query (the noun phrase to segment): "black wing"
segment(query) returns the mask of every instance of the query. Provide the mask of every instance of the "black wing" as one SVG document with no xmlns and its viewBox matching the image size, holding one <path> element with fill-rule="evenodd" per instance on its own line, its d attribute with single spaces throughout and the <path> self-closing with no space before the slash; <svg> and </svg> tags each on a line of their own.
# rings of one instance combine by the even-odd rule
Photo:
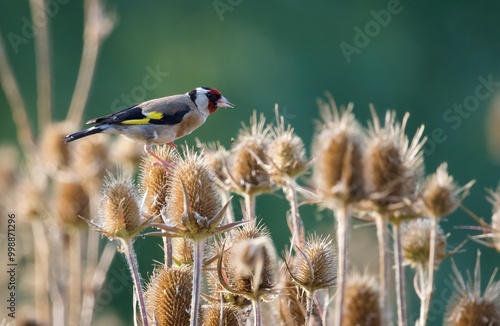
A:
<svg viewBox="0 0 500 326">
<path fill-rule="evenodd" d="M 87 122 L 87 124 L 127 124 L 131 125 L 150 124 L 157 124 L 174 125 L 180 123 L 185 115 L 191 111 L 190 107 L 186 105 L 176 110 L 169 114 L 154 110 L 149 110 L 148 112 L 144 112 L 140 106 L 135 105 L 110 115 L 94 119 Z"/>
</svg>

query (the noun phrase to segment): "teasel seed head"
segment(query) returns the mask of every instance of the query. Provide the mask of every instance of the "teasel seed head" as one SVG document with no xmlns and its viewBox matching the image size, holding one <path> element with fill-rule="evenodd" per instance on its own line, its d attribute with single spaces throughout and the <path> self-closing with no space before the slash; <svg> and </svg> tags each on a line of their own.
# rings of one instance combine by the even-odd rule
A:
<svg viewBox="0 0 500 326">
<path fill-rule="evenodd" d="M 100 216 L 98 221 L 92 221 L 92 225 L 109 238 L 117 238 L 125 240 L 132 239 L 136 237 L 138 233 L 142 229 L 143 223 L 140 212 L 137 192 L 130 176 L 125 176 L 120 172 L 116 177 L 110 174 L 105 181 L 101 197 L 100 208 L 99 207 Z"/>
<path fill-rule="evenodd" d="M 428 177 L 423 186 L 421 196 L 423 204 L 424 212 L 434 218 L 439 218 L 447 215 L 451 213 L 459 207 L 464 197 L 467 196 L 471 187 L 474 183 L 474 181 L 469 182 L 463 187 L 459 187 L 451 176 L 447 173 L 447 163 L 442 163 L 438 168 L 436 172 Z"/>
<path fill-rule="evenodd" d="M 374 277 L 366 274 L 353 273 L 347 277 L 346 281 L 344 306 L 342 326 L 356 325 L 359 326 L 377 326 L 382 325 L 383 318 L 379 303 L 379 287 Z"/>
<path fill-rule="evenodd" d="M 203 307 L 203 326 L 240 326 L 241 324 L 238 317 L 238 310 L 234 307 L 230 305 L 224 304 L 221 308 L 220 304 L 213 304 Z M 220 311 L 222 307 L 222 312 Z"/>
<path fill-rule="evenodd" d="M 313 179 L 319 195 L 328 206 L 337 202 L 352 202 L 364 197 L 364 180 L 362 172 L 362 159 L 364 148 L 364 136 L 352 112 L 353 107 L 352 103 L 346 108 L 338 109 L 333 99 L 329 94 L 329 102 L 319 101 L 320 112 L 322 119 L 315 136 L 313 144 L 314 162 Z"/>
<path fill-rule="evenodd" d="M 132 140 L 125 137 L 116 137 L 113 141 L 110 147 L 110 159 L 113 165 L 120 164 L 126 172 L 133 173 L 138 165 L 140 165 L 143 160 L 144 150 L 143 145 L 137 142 Z"/>
<path fill-rule="evenodd" d="M 401 123 L 396 122 L 396 115 L 394 111 L 386 111 L 384 126 L 381 125 L 373 107 L 371 107 L 373 119 L 368 131 L 367 144 L 364 169 L 365 173 L 366 189 L 371 200 L 379 207 L 386 209 L 392 204 L 398 204 L 406 202 L 413 203 L 416 199 L 422 178 L 424 169 L 423 165 L 422 148 L 426 137 L 422 138 L 424 127 L 418 128 L 411 142 L 405 133 L 406 125 L 410 114 L 405 114 Z"/>
<path fill-rule="evenodd" d="M 277 104 L 275 108 L 277 124 L 271 131 L 271 140 L 268 149 L 269 165 L 272 178 L 279 184 L 283 178 L 294 178 L 304 172 L 309 162 L 306 158 L 304 143 L 301 138 L 296 135 L 293 128 L 289 125 L 285 126 L 284 116 L 279 115 Z"/>
<path fill-rule="evenodd" d="M 500 252 L 500 183 L 496 191 L 489 190 L 489 194 L 488 201 L 492 204 L 493 208 L 491 227 L 491 232 L 489 235 L 492 239 L 494 247 Z"/>
<path fill-rule="evenodd" d="M 454 284 L 455 288 L 455 293 L 448 304 L 445 315 L 444 324 L 450 326 L 465 326 L 474 325 L 481 326 L 500 325 L 500 281 L 493 281 L 498 269 L 492 275 L 486 288 L 481 295 L 481 274 L 479 262 L 480 254 L 478 250 L 476 265 L 474 273 L 474 279 L 471 279 L 470 274 L 467 280 L 463 278 L 454 262 L 453 261 L 452 266 L 455 276 Z"/>
<path fill-rule="evenodd" d="M 43 131 L 40 144 L 41 156 L 45 166 L 51 171 L 53 171 L 62 168 L 68 167 L 70 163 L 70 149 L 64 141 L 64 137 L 71 131 L 71 124 L 63 122 L 48 124 Z"/>
<path fill-rule="evenodd" d="M 293 265 L 293 269 L 291 273 L 293 279 L 299 286 L 310 292 L 313 292 L 319 289 L 331 287 L 335 286 L 336 274 L 336 257 L 331 238 L 313 235 L 307 239 L 303 248 L 297 250 L 299 251 L 294 259 Z"/>
<path fill-rule="evenodd" d="M 401 227 L 402 247 L 404 262 L 414 268 L 421 266 L 427 268 L 430 254 L 430 240 L 432 225 L 432 221 L 428 218 L 419 218 L 402 223 Z M 446 241 L 447 237 L 439 225 L 437 223 L 436 228 L 435 268 L 439 265 L 442 260 L 448 256 L 446 249 Z"/>
<path fill-rule="evenodd" d="M 248 194 L 255 194 L 272 191 L 275 187 L 271 180 L 271 177 L 267 170 L 268 159 L 267 152 L 269 144 L 269 131 L 270 127 L 265 125 L 265 119 L 262 114 L 258 120 L 255 110 L 250 121 L 250 126 L 244 125 L 233 145 L 230 157 L 229 172 L 233 190 L 234 192 Z"/>
<path fill-rule="evenodd" d="M 193 244 L 192 240 L 184 237 L 172 237 L 173 260 L 178 266 L 185 265 L 193 265 Z"/>
<path fill-rule="evenodd" d="M 165 206 L 169 188 L 171 172 L 166 170 L 163 165 L 159 163 L 157 159 L 150 155 L 145 155 L 142 160 L 140 167 L 140 183 L 141 191 L 144 195 L 142 206 L 143 212 L 155 219 L 161 219 L 161 213 Z M 175 163 L 178 159 L 178 154 L 172 147 L 163 146 L 155 148 L 154 153 L 168 163 Z"/>
<path fill-rule="evenodd" d="M 192 273 L 190 267 L 185 266 L 169 268 L 162 267 L 155 270 L 148 284 L 144 295 L 146 304 L 146 309 L 150 320 L 156 320 L 157 325 L 166 326 L 175 326 L 190 325 L 191 291 L 192 293 Z"/>
<path fill-rule="evenodd" d="M 102 134 L 96 135 L 75 142 L 72 148 L 71 166 L 82 181 L 83 185 L 87 188 L 89 193 L 97 192 L 101 186 L 108 164 L 108 139 L 107 135 Z"/>
<path fill-rule="evenodd" d="M 277 269 L 276 253 L 269 233 L 265 226 L 256 226 L 255 223 L 249 223 L 240 229 L 234 230 L 231 234 L 228 243 L 224 246 L 225 250 L 221 252 L 218 264 L 219 281 L 232 298 L 226 298 L 227 301 L 234 301 L 234 296 L 242 296 L 251 299 L 264 298 L 273 293 L 273 289 L 276 283 Z M 227 277 L 222 277 L 224 273 Z M 242 263 L 244 267 L 239 266 Z M 224 282 L 226 278 L 228 283 Z"/>
<path fill-rule="evenodd" d="M 87 225 L 83 219 L 89 219 L 89 195 L 80 182 L 65 182 L 59 181 L 56 185 L 56 199 L 57 215 L 62 225 L 67 226 L 82 227 Z"/>
<path fill-rule="evenodd" d="M 221 202 L 220 195 L 214 182 L 214 177 L 205 162 L 203 157 L 191 150 L 187 149 L 184 152 L 184 158 L 177 161 L 176 166 L 169 172 L 172 174 L 165 213 L 168 220 L 182 227 L 184 236 L 192 238 L 205 238 L 218 232 L 217 230 L 227 208 L 227 203 L 223 208 Z"/>
<path fill-rule="evenodd" d="M 280 294 L 277 301 L 279 311 L 278 315 L 279 321 L 282 325 L 299 326 L 304 325 L 305 321 L 307 293 L 294 282 L 287 268 L 281 268 L 279 274 L 279 282 Z M 313 316 L 314 320 L 321 320 L 321 317 L 314 302 L 313 303 Z M 293 271 L 293 266 L 287 266 Z"/>
<path fill-rule="evenodd" d="M 218 184 L 222 189 L 227 190 L 230 188 L 229 183 L 227 172 L 230 152 L 223 147 L 219 142 L 209 143 L 203 143 L 197 139 L 197 147 L 202 149 L 206 164 L 214 175 L 216 180 Z"/>
</svg>

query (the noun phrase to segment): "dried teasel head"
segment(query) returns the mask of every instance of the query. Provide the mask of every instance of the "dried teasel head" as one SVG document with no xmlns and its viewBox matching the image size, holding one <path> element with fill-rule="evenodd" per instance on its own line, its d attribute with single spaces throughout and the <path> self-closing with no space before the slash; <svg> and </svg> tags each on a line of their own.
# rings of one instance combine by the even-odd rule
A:
<svg viewBox="0 0 500 326">
<path fill-rule="evenodd" d="M 70 163 L 70 149 L 64 141 L 64 137 L 72 130 L 71 124 L 64 122 L 54 123 L 47 125 L 43 131 L 40 144 L 41 156 L 45 166 L 49 171 L 53 171 L 62 168 L 68 167 Z"/>
<path fill-rule="evenodd" d="M 56 185 L 56 201 L 57 215 L 62 225 L 67 226 L 81 227 L 86 225 L 85 221 L 81 218 L 89 219 L 89 195 L 83 186 L 78 182 L 65 182 L 59 181 Z"/>
<path fill-rule="evenodd" d="M 478 250 L 476 265 L 473 280 L 470 276 L 465 281 L 454 262 L 452 266 L 455 276 L 454 285 L 455 289 L 455 293 L 449 302 L 446 311 L 444 321 L 444 325 L 453 326 L 463 326 L 474 325 L 481 326 L 500 325 L 500 281 L 493 281 L 498 269 L 497 267 L 483 293 L 481 293 L 481 274 L 479 262 L 480 258 L 480 253 Z"/>
<path fill-rule="evenodd" d="M 379 207 L 387 210 L 392 204 L 413 203 L 417 197 L 424 170 L 423 164 L 422 149 L 425 140 L 422 136 L 424 127 L 418 128 L 411 142 L 405 133 L 406 125 L 410 114 L 405 114 L 401 123 L 396 121 L 396 115 L 394 111 L 386 111 L 384 126 L 381 125 L 373 107 L 371 106 L 373 121 L 369 126 L 365 156 L 364 172 L 367 191 L 370 199 Z"/>
<path fill-rule="evenodd" d="M 255 110 L 250 121 L 250 126 L 244 125 L 232 147 L 229 165 L 229 172 L 233 190 L 238 193 L 253 195 L 264 192 L 272 191 L 276 186 L 271 182 L 271 177 L 266 167 L 268 163 L 267 151 L 269 144 L 269 134 L 270 126 L 266 127 L 264 115 L 261 115 L 258 120 Z"/>
<path fill-rule="evenodd" d="M 141 217 L 139 206 L 138 195 L 130 176 L 126 176 L 119 172 L 116 177 L 110 174 L 105 181 L 101 197 L 99 210 L 100 214 L 98 221 L 93 221 L 90 223 L 106 236 L 110 238 L 119 238 L 125 240 L 132 239 L 137 236 L 138 232 L 142 229 L 144 222 Z"/>
<path fill-rule="evenodd" d="M 171 239 L 172 241 L 172 251 L 173 249 L 172 257 L 174 262 L 178 265 L 192 265 L 194 257 L 193 256 L 193 240 L 183 237 L 175 237 Z"/>
<path fill-rule="evenodd" d="M 319 289 L 331 287 L 335 285 L 336 275 L 336 260 L 335 253 L 331 238 L 313 235 L 308 238 L 305 243 L 303 248 L 299 249 L 297 254 L 294 259 L 293 264 L 293 269 L 291 272 L 292 277 L 297 284 L 304 289 L 311 292 L 315 291 Z"/>
<path fill-rule="evenodd" d="M 80 177 L 83 181 L 89 192 L 97 192 L 102 182 L 108 163 L 108 135 L 100 134 L 80 140 L 72 145 L 72 168 Z"/>
<path fill-rule="evenodd" d="M 264 298 L 273 293 L 273 289 L 276 283 L 277 268 L 276 253 L 268 230 L 263 226 L 256 226 L 255 223 L 249 223 L 240 229 L 236 230 L 231 233 L 229 241 L 222 248 L 217 268 L 220 283 L 229 294 L 227 297 L 223 291 L 222 294 L 226 302 L 231 302 L 238 301 L 234 296 L 242 296 L 251 299 Z"/>
<path fill-rule="evenodd" d="M 277 124 L 271 131 L 271 140 L 269 144 L 267 153 L 269 160 L 269 169 L 273 179 L 279 184 L 283 178 L 294 178 L 305 171 L 308 164 L 306 157 L 304 144 L 301 138 L 296 135 L 293 128 L 289 125 L 285 126 L 284 116 L 279 115 L 277 104 L 276 107 L 276 116 Z"/>
<path fill-rule="evenodd" d="M 354 273 L 346 277 L 345 298 L 342 326 L 354 325 L 363 326 L 377 326 L 382 325 L 383 316 L 379 304 L 379 287 L 374 277 L 367 274 Z"/>
<path fill-rule="evenodd" d="M 277 301 L 279 313 L 278 314 L 279 322 L 283 325 L 299 326 L 305 324 L 307 293 L 294 282 L 289 272 L 286 268 L 281 268 L 279 274 L 279 279 L 280 279 L 278 287 L 280 290 L 280 294 Z M 321 317 L 315 303 L 313 302 L 313 315 L 314 320 L 321 320 Z M 288 267 L 293 270 L 293 265 Z"/>
<path fill-rule="evenodd" d="M 320 196 L 329 205 L 337 201 L 346 202 L 351 202 L 364 197 L 364 180 L 362 172 L 362 159 L 364 147 L 364 137 L 360 127 L 356 121 L 352 112 L 353 106 L 351 103 L 347 108 L 338 109 L 333 99 L 330 95 L 329 102 L 324 102 L 320 100 L 319 104 L 322 120 L 315 135 L 313 145 L 313 152 L 315 157 L 313 175 L 314 183 Z"/>
<path fill-rule="evenodd" d="M 110 147 L 110 159 L 113 165 L 120 164 L 126 172 L 132 173 L 141 162 L 144 152 L 143 145 L 139 143 L 129 139 L 125 137 L 116 137 L 113 141 Z"/>
<path fill-rule="evenodd" d="M 225 304 L 221 306 L 220 304 L 212 304 L 204 307 L 202 312 L 203 316 L 203 326 L 237 326 L 242 325 L 238 317 L 238 310 L 233 306 Z"/>
<path fill-rule="evenodd" d="M 147 286 L 144 296 L 146 304 L 146 309 L 150 320 L 156 320 L 157 325 L 166 326 L 190 325 L 191 291 L 192 293 L 192 273 L 190 267 L 184 266 L 182 267 L 175 267 L 168 269 L 165 267 L 159 268 L 155 270 Z"/>
<path fill-rule="evenodd" d="M 158 163 L 157 159 L 150 155 L 145 155 L 142 160 L 140 167 L 140 185 L 141 191 L 144 195 L 142 206 L 143 212 L 150 216 L 152 218 L 157 218 L 161 219 L 161 213 L 165 206 L 169 188 L 171 172 L 165 169 L 163 165 Z M 167 163 L 172 163 L 176 162 L 178 158 L 178 154 L 172 147 L 162 146 L 163 147 L 158 147 L 154 150 L 155 154 Z"/>
<path fill-rule="evenodd" d="M 230 152 L 223 147 L 219 142 L 209 143 L 203 143 L 197 139 L 197 147 L 202 149 L 204 158 L 207 165 L 210 169 L 214 175 L 217 182 L 222 189 L 227 190 L 229 187 L 229 182 L 227 173 L 227 169 L 229 158 Z"/>
<path fill-rule="evenodd" d="M 430 244 L 431 232 L 433 225 L 432 221 L 427 218 L 420 218 L 418 219 L 410 220 L 402 224 L 401 228 L 402 248 L 405 264 L 409 264 L 412 268 L 423 267 L 428 268 L 430 252 L 431 249 Z M 446 249 L 446 237 L 438 223 L 436 226 L 435 257 L 435 264 L 434 268 L 436 268 L 442 260 L 448 256 Z"/>
<path fill-rule="evenodd" d="M 231 226 L 227 225 L 220 227 L 219 226 L 229 202 L 222 208 L 220 196 L 215 184 L 213 175 L 207 166 L 203 157 L 191 150 L 187 149 L 184 152 L 184 158 L 178 160 L 175 166 L 170 172 L 172 174 L 167 202 L 167 207 L 164 213 L 166 219 L 165 224 L 172 224 L 172 221 L 178 228 L 178 232 L 187 237 L 194 238 L 204 238 L 214 234 L 228 230 Z"/>
<path fill-rule="evenodd" d="M 491 233 L 487 235 L 492 239 L 493 244 L 496 250 L 500 252 L 500 184 L 495 191 L 489 189 L 489 194 L 488 201 L 492 204 L 493 208 L 491 223 Z"/>
<path fill-rule="evenodd" d="M 421 196 L 423 204 L 423 208 L 425 213 L 435 218 L 443 217 L 451 213 L 459 207 L 464 197 L 468 195 L 470 189 L 474 183 L 474 181 L 469 182 L 464 187 L 459 187 L 451 176 L 447 173 L 447 163 L 442 163 L 438 168 L 436 172 L 428 177 L 425 182 L 422 189 Z"/>
</svg>

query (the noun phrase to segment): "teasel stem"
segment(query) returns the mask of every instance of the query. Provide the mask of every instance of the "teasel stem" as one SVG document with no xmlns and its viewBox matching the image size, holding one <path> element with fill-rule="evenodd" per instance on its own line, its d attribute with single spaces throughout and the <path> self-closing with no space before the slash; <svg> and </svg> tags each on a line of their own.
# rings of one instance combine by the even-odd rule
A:
<svg viewBox="0 0 500 326">
<path fill-rule="evenodd" d="M 387 295 L 389 279 L 388 258 L 387 251 L 388 236 L 387 225 L 385 217 L 382 213 L 377 213 L 375 217 L 376 226 L 377 230 L 377 235 L 379 255 L 379 283 L 380 289 L 379 294 L 380 306 L 383 320 L 382 323 L 383 325 L 385 322 L 388 307 L 387 300 L 388 302 Z"/>
<path fill-rule="evenodd" d="M 82 245 L 81 240 L 81 231 L 77 229 L 72 229 L 68 231 L 69 242 L 70 244 L 67 252 L 69 265 L 68 286 L 68 301 L 69 303 L 68 320 L 70 324 L 77 324 L 80 319 L 80 315 L 82 302 L 81 300 L 82 296 L 82 264 L 81 249 Z"/>
<path fill-rule="evenodd" d="M 345 289 L 347 264 L 348 230 L 349 225 L 347 204 L 344 201 L 339 208 L 334 210 L 337 223 L 337 246 L 338 254 L 337 277 L 337 286 L 338 292 L 335 304 L 335 325 L 341 326 L 343 322 L 343 307 L 344 303 Z"/>
<path fill-rule="evenodd" d="M 226 211 L 225 217 L 227 224 L 235 222 L 235 220 L 233 208 L 231 203 L 230 203 L 228 208 Z M 221 201 L 224 203 L 229 202 L 231 198 L 231 195 L 225 190 L 220 190 Z"/>
<path fill-rule="evenodd" d="M 394 243 L 394 256 L 396 272 L 395 274 L 396 282 L 397 309 L 398 319 L 398 326 L 406 326 L 406 304 L 405 300 L 406 296 L 405 289 L 405 277 L 402 252 L 401 235 L 400 223 L 397 222 L 392 224 L 393 235 Z"/>
<path fill-rule="evenodd" d="M 173 265 L 173 254 L 172 239 L 169 237 L 163 237 L 164 247 L 164 254 L 165 264 L 167 268 L 171 268 Z"/>
<path fill-rule="evenodd" d="M 425 289 L 423 289 L 421 304 L 420 319 L 419 326 L 424 326 L 426 325 L 428 313 L 433 292 L 434 280 L 434 273 L 436 245 L 436 239 L 437 217 L 431 217 L 430 243 L 429 256 L 429 262 L 427 268 L 427 277 Z"/>
<path fill-rule="evenodd" d="M 203 262 L 204 246 L 205 239 L 193 239 L 194 243 L 193 272 L 193 277 L 192 298 L 191 305 L 190 326 L 198 326 L 199 307 L 201 284 L 201 274 Z"/>
<path fill-rule="evenodd" d="M 142 324 L 145 326 L 149 326 L 148 322 L 143 292 L 140 273 L 139 274 L 137 258 L 133 246 L 133 242 L 124 240 L 122 243 L 122 250 L 126 258 L 128 265 L 130 269 L 133 280 L 136 293 L 137 299 L 139 303 L 139 309 L 141 314 Z M 134 312 L 135 310 L 135 303 L 134 305 Z"/>
<path fill-rule="evenodd" d="M 313 309 L 313 299 L 314 293 L 311 291 L 306 291 L 306 312 L 305 321 L 304 325 L 306 326 L 313 325 L 311 324 L 311 320 Z"/>
<path fill-rule="evenodd" d="M 255 219 L 255 200 L 256 196 L 254 194 L 250 194 L 246 193 L 244 196 L 245 204 L 245 212 L 247 216 L 245 217 L 244 215 L 243 219 L 250 220 Z"/>
<path fill-rule="evenodd" d="M 262 314 L 260 300 L 259 298 L 256 298 L 252 300 L 252 303 L 254 315 L 254 326 L 261 326 L 262 324 Z"/>
<path fill-rule="evenodd" d="M 419 277 L 419 287 L 420 287 L 417 292 L 418 296 L 419 297 L 421 302 L 420 309 L 420 314 L 418 322 L 417 320 L 416 326 L 420 326 L 424 325 L 426 323 L 422 324 L 422 320 L 423 320 L 427 319 L 423 316 L 425 316 L 425 295 L 424 291 L 426 290 L 426 278 L 425 276 L 426 272 L 425 267 L 422 263 L 422 265 L 419 265 L 418 271 Z"/>
<path fill-rule="evenodd" d="M 293 181 L 289 181 L 286 186 L 283 187 L 283 190 L 290 205 L 290 218 L 292 222 L 292 234 L 296 247 L 302 248 L 304 244 L 305 239 L 304 228 L 299 212 L 298 205 L 297 192 L 295 189 Z"/>
</svg>

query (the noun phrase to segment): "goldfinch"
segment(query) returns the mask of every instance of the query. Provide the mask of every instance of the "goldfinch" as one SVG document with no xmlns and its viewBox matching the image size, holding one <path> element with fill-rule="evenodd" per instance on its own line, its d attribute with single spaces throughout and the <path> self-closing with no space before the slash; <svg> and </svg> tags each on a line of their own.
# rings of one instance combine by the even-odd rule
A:
<svg viewBox="0 0 500 326">
<path fill-rule="evenodd" d="M 96 124 L 85 130 L 68 135 L 64 138 L 66 143 L 88 136 L 99 133 L 105 133 L 120 134 L 134 140 L 145 142 L 145 151 L 160 161 L 163 162 L 152 150 L 152 144 L 167 144 L 175 147 L 174 141 L 189 134 L 204 123 L 209 115 L 213 113 L 220 107 L 235 107 L 217 89 L 206 87 L 198 87 L 185 94 L 176 95 L 150 100 L 130 107 L 109 115 L 90 120 L 86 124 Z"/>
</svg>

